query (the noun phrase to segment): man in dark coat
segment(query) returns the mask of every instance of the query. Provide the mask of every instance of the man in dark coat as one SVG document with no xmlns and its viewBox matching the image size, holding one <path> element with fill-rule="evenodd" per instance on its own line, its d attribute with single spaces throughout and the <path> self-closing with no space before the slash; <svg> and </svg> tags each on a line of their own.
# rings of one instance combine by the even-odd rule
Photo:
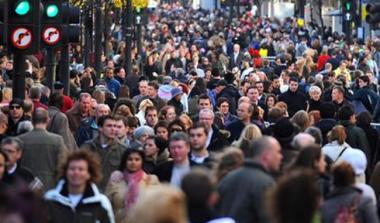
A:
<svg viewBox="0 0 380 223">
<path fill-rule="evenodd" d="M 229 142 L 233 143 L 232 142 L 240 137 L 242 131 L 246 125 L 251 124 L 252 117 L 254 108 L 253 105 L 247 102 L 242 102 L 238 105 L 237 114 L 237 115 L 239 119 L 229 124 L 226 128 L 230 133 Z"/>
<path fill-rule="evenodd" d="M 372 114 L 379 99 L 379 95 L 374 91 L 370 88 L 369 83 L 370 85 L 370 80 L 368 76 L 360 76 L 358 79 L 360 89 L 354 93 L 353 98 L 354 100 L 358 100 L 362 102 L 366 109 Z"/>
<path fill-rule="evenodd" d="M 175 132 L 170 136 L 169 145 L 169 151 L 171 155 L 172 160 L 166 162 L 156 167 L 154 174 L 159 178 L 160 182 L 166 182 L 173 186 L 179 187 L 183 176 L 190 172 L 191 167 L 197 165 L 193 161 L 189 159 L 190 145 L 190 141 L 189 136 L 185 133 L 179 132 Z"/>
<path fill-rule="evenodd" d="M 216 88 L 217 95 L 217 99 L 221 97 L 227 98 L 229 102 L 229 112 L 232 114 L 236 114 L 236 108 L 237 102 L 240 96 L 238 89 L 233 85 L 232 84 L 228 84 L 225 80 L 220 80 L 217 84 L 215 90 Z"/>
<path fill-rule="evenodd" d="M 285 102 L 288 106 L 288 112 L 290 117 L 292 117 L 297 111 L 302 110 L 306 110 L 307 106 L 307 102 L 306 104 L 307 99 L 305 95 L 301 92 L 298 89 L 298 79 L 294 78 L 290 78 L 289 85 L 289 90 L 283 94 L 279 95 L 279 101 L 281 101 Z"/>
<path fill-rule="evenodd" d="M 9 112 L 7 134 L 9 136 L 16 136 L 17 134 L 17 129 L 19 124 L 23 121 L 30 120 L 24 113 L 24 107 L 23 109 L 24 103 L 23 99 L 15 98 L 9 103 Z"/>
<path fill-rule="evenodd" d="M 221 215 L 232 217 L 236 222 L 243 223 L 249 223 L 253 222 L 258 223 L 265 223 L 269 222 L 268 215 L 264 206 L 266 190 L 275 185 L 275 181 L 269 172 L 274 171 L 278 171 L 280 167 L 282 158 L 281 148 L 277 140 L 272 137 L 265 136 L 255 141 L 250 143 L 244 151 L 246 160 L 243 166 L 233 171 L 221 180 L 218 189 L 220 196 L 220 202 L 219 206 Z"/>
<path fill-rule="evenodd" d="M 216 152 L 221 151 L 229 144 L 226 138 L 224 138 L 221 134 L 218 127 L 214 124 L 215 117 L 214 112 L 210 109 L 201 109 L 199 113 L 199 122 L 204 124 L 207 128 L 208 133 L 207 137 L 206 146 L 208 151 Z"/>
<path fill-rule="evenodd" d="M 328 143 L 327 136 L 328 132 L 336 125 L 336 121 L 334 117 L 335 115 L 335 108 L 333 103 L 331 102 L 326 102 L 321 104 L 321 108 L 320 113 L 321 118 L 316 124 L 315 122 L 315 127 L 319 128 L 321 131 L 323 139 L 323 145 L 327 143 Z"/>
<path fill-rule="evenodd" d="M 352 106 L 342 106 L 338 111 L 336 115 L 338 120 L 339 124 L 344 126 L 347 137 L 346 141 L 351 147 L 356 148 L 361 150 L 366 154 L 367 158 L 367 160 L 372 160 L 372 157 L 370 155 L 370 149 L 368 141 L 365 134 L 363 130 L 355 125 L 356 120 L 354 111 Z"/>
</svg>

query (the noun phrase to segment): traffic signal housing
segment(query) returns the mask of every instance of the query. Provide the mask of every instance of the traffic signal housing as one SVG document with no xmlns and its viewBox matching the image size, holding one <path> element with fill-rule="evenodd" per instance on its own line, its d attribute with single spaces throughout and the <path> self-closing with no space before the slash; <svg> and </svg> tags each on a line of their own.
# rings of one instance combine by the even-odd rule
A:
<svg viewBox="0 0 380 223">
<path fill-rule="evenodd" d="M 356 9 L 356 5 L 354 0 L 343 0 L 342 3 L 342 14 L 344 21 L 350 22 L 354 20 L 355 16 Z"/>
<path fill-rule="evenodd" d="M 41 39 L 44 48 L 51 47 L 59 47 L 61 42 L 62 36 L 63 30 L 62 32 L 63 26 L 62 27 L 63 17 L 63 0 L 41 0 L 43 7 L 43 11 L 41 25 Z"/>
<path fill-rule="evenodd" d="M 72 6 L 67 2 L 66 2 L 62 4 L 62 13 L 63 15 L 62 20 L 64 28 L 63 29 L 63 42 L 68 43 L 75 43 L 79 42 L 80 38 L 80 16 L 81 12 L 79 7 Z"/>
<path fill-rule="evenodd" d="M 39 0 L 10 0 L 6 1 L 8 29 L 8 47 L 10 52 L 22 54 L 33 54 L 39 51 L 39 47 L 39 37 L 38 39 L 40 28 L 40 13 L 41 9 Z"/>
<path fill-rule="evenodd" d="M 368 14 L 365 19 L 366 19 L 367 24 L 368 23 L 373 27 L 378 27 L 378 25 L 380 21 L 380 3 L 376 4 L 371 4 L 373 3 L 366 5 L 366 10 L 368 13 Z"/>
</svg>

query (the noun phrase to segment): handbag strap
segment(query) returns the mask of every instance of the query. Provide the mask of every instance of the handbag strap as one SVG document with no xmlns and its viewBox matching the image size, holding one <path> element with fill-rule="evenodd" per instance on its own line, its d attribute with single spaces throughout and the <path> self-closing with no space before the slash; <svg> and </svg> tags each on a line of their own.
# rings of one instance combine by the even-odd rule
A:
<svg viewBox="0 0 380 223">
<path fill-rule="evenodd" d="M 340 158 L 347 148 L 348 147 L 344 147 L 343 150 L 342 150 L 334 161 L 335 162 Z"/>
</svg>

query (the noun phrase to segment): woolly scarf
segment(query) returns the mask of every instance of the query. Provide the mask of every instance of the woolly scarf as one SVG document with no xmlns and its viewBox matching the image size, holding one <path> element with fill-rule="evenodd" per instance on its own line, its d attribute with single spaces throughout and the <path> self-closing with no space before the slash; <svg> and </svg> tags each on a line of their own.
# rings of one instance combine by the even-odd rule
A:
<svg viewBox="0 0 380 223">
<path fill-rule="evenodd" d="M 144 175 L 144 171 L 142 170 L 140 170 L 133 173 L 129 173 L 128 171 L 124 171 L 124 178 L 128 184 L 128 189 L 126 193 L 125 204 L 126 210 L 129 210 L 135 203 L 137 199 L 139 191 L 139 184 L 142 179 Z"/>
</svg>

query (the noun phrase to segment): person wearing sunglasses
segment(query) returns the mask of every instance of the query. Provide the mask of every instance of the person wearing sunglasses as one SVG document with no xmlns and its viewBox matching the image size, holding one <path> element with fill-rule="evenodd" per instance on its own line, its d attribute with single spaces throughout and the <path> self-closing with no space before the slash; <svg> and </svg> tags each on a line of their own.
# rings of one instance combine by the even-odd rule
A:
<svg viewBox="0 0 380 223">
<path fill-rule="evenodd" d="M 25 117 L 23 105 L 24 104 L 23 100 L 18 98 L 14 98 L 9 104 L 9 111 L 8 124 L 7 135 L 10 136 L 17 136 L 17 130 L 19 123 L 21 123 L 23 121 L 30 121 L 30 117 L 29 119 L 26 115 Z"/>
</svg>

